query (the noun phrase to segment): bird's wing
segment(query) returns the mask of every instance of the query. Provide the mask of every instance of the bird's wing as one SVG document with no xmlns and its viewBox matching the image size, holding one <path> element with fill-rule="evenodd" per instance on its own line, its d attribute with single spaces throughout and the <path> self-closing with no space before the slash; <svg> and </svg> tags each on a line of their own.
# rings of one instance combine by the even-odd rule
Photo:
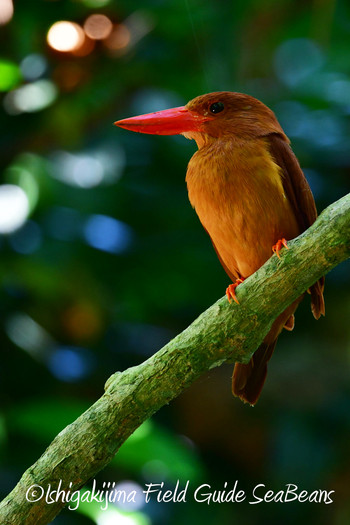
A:
<svg viewBox="0 0 350 525">
<path fill-rule="evenodd" d="M 290 146 L 282 137 L 277 134 L 272 134 L 267 137 L 269 142 L 270 150 L 276 162 L 282 170 L 283 174 L 283 184 L 286 195 L 293 207 L 301 231 L 305 230 L 317 219 L 317 211 L 312 193 L 308 183 L 300 167 L 299 163 Z"/>
<path fill-rule="evenodd" d="M 211 240 L 215 251 L 220 262 L 223 268 L 232 281 L 234 282 L 238 279 L 242 277 L 241 276 L 238 272 L 238 271 L 234 273 L 235 272 L 230 271 L 226 265 L 223 261 L 218 250 L 217 249 L 214 242 L 206 228 L 204 228 Z"/>
<path fill-rule="evenodd" d="M 317 211 L 312 193 L 307 181 L 301 169 L 298 161 L 288 143 L 279 134 L 271 134 L 266 137 L 269 143 L 270 151 L 274 158 L 276 163 L 280 166 L 283 174 L 283 185 L 286 195 L 294 210 L 301 232 L 305 231 L 317 218 Z M 324 282 L 324 276 L 310 288 L 312 308 L 313 315 L 317 319 L 325 313 L 325 309 L 323 296 Z"/>
</svg>

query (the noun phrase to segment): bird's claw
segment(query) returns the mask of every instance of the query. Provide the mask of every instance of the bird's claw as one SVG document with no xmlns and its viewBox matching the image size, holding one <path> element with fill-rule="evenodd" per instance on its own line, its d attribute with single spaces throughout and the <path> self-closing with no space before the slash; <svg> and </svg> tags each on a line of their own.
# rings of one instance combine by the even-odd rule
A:
<svg viewBox="0 0 350 525">
<path fill-rule="evenodd" d="M 228 299 L 229 303 L 231 303 L 231 299 L 233 299 L 238 305 L 239 303 L 239 302 L 236 296 L 235 291 L 236 287 L 240 284 L 243 283 L 244 279 L 239 278 L 235 281 L 236 282 L 229 285 L 226 290 L 226 295 Z"/>
<path fill-rule="evenodd" d="M 281 238 L 283 239 L 278 240 L 276 244 L 272 246 L 272 250 L 274 254 L 275 253 L 279 259 L 281 258 L 279 252 L 282 248 L 283 247 L 287 248 L 285 249 L 289 249 L 289 248 L 287 244 L 287 240 L 285 238 Z"/>
</svg>

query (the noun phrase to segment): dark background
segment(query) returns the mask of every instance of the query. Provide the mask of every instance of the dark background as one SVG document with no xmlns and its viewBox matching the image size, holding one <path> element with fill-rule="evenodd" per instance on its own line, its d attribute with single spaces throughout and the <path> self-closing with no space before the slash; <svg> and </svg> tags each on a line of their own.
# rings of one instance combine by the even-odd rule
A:
<svg viewBox="0 0 350 525">
<path fill-rule="evenodd" d="M 222 294 L 229 282 L 187 198 L 184 179 L 187 163 L 196 146 L 182 137 L 141 136 L 114 127 L 114 120 L 183 104 L 199 94 L 219 90 L 243 91 L 259 98 L 274 110 L 291 141 L 314 193 L 319 211 L 349 191 L 350 157 L 350 4 L 345 0 L 291 1 L 143 0 L 16 1 L 13 19 L 6 21 L 7 0 L 0 5 L 1 174 L 0 197 L 1 343 L 0 390 L 1 496 L 5 496 L 58 432 L 102 394 L 104 383 L 111 373 L 140 363 L 186 327 Z M 298 309 L 294 333 L 281 336 L 261 399 L 253 410 L 230 395 L 231 366 L 223 366 L 207 374 L 139 429 L 97 479 L 100 484 L 109 480 L 143 488 L 145 483 L 163 481 L 168 487 L 191 480 L 187 504 L 152 504 L 103 512 L 91 503 L 74 512 L 64 511 L 53 523 L 72 524 L 170 525 L 188 523 L 261 525 L 285 523 L 342 525 L 350 522 L 350 380 L 350 266 L 345 262 L 328 275 L 326 283 L 326 317 L 317 322 L 311 316 L 309 296 Z M 218 490 L 237 481 L 248 495 L 259 482 L 278 492 L 291 482 L 306 490 L 335 490 L 334 504 L 198 504 L 190 495 L 203 482 Z M 67 52 L 53 49 L 63 43 L 60 36 L 47 43 L 49 27 L 61 20 L 80 25 L 81 44 L 72 44 Z M 91 20 L 84 28 L 99 40 L 85 37 L 82 28 L 90 15 L 103 14 L 108 18 Z M 63 45 L 69 46 L 69 26 L 64 27 Z"/>
</svg>

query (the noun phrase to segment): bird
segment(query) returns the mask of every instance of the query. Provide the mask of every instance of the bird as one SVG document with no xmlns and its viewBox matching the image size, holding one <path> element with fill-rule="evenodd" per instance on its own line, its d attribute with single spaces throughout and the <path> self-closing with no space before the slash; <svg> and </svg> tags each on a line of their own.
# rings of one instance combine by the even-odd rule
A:
<svg viewBox="0 0 350 525">
<path fill-rule="evenodd" d="M 258 99 L 243 93 L 223 91 L 204 94 L 193 99 L 183 106 L 120 120 L 113 124 L 125 129 L 142 133 L 162 135 L 181 135 L 196 142 L 198 148 L 190 160 L 187 169 L 186 178 L 189 200 L 205 230 L 209 235 L 219 260 L 232 282 L 226 289 L 227 300 L 238 302 L 236 295 L 237 286 L 264 264 L 274 254 L 280 258 L 282 248 L 289 249 L 288 240 L 295 238 L 308 228 L 317 218 L 316 205 L 309 185 L 286 136 L 273 111 Z M 277 340 L 283 328 L 290 331 L 294 329 L 294 313 L 304 294 L 288 307 L 273 323 L 268 333 L 248 364 L 235 363 L 232 379 L 232 393 L 244 402 L 254 406 L 258 400 L 265 382 L 268 362 L 273 354 Z M 324 276 L 310 287 L 312 313 L 316 319 L 325 314 L 324 292 Z"/>
</svg>

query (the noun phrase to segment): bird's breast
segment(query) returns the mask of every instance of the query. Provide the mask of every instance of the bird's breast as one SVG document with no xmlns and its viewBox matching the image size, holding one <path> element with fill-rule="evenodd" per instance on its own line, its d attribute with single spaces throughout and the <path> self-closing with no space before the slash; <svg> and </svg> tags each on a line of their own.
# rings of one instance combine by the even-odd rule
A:
<svg viewBox="0 0 350 525">
<path fill-rule="evenodd" d="M 272 245 L 281 237 L 288 239 L 298 236 L 299 230 L 295 216 L 284 191 L 281 170 L 270 155 L 266 140 L 262 139 L 240 143 L 218 140 L 208 147 L 200 149 L 190 160 L 186 178 L 190 202 L 195 209 L 201 222 L 209 234 L 222 261 L 234 277 L 240 276 L 244 278 L 256 271 L 272 254 Z"/>
</svg>

